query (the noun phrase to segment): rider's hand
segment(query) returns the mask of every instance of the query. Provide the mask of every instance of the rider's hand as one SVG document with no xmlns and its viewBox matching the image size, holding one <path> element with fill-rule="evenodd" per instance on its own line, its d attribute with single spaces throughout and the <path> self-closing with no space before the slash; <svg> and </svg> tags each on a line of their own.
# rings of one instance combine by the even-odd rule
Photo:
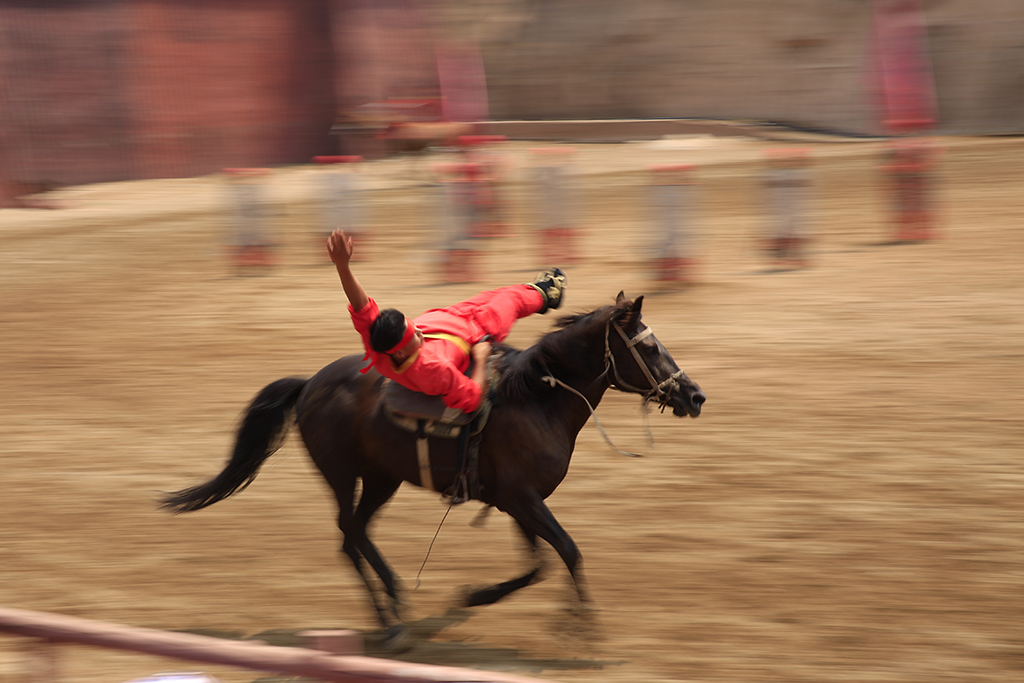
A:
<svg viewBox="0 0 1024 683">
<path fill-rule="evenodd" d="M 492 351 L 492 346 L 490 342 L 486 341 L 480 341 L 472 347 L 472 355 L 474 360 L 478 362 L 486 362 Z"/>
<path fill-rule="evenodd" d="M 327 241 L 327 247 L 330 258 L 336 265 L 347 265 L 351 258 L 353 251 L 353 246 L 352 237 L 348 235 L 342 230 L 337 229 L 332 232 Z"/>
</svg>

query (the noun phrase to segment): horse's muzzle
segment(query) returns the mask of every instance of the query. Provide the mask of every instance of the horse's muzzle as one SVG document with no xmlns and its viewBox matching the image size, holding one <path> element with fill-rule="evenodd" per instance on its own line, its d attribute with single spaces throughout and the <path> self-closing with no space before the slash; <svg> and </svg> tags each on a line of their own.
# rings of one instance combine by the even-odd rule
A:
<svg viewBox="0 0 1024 683">
<path fill-rule="evenodd" d="M 673 395 L 670 402 L 672 406 L 674 415 L 680 417 L 689 416 L 695 418 L 701 414 L 702 407 L 706 400 L 706 396 L 694 383 L 693 387 L 682 385 Z"/>
</svg>

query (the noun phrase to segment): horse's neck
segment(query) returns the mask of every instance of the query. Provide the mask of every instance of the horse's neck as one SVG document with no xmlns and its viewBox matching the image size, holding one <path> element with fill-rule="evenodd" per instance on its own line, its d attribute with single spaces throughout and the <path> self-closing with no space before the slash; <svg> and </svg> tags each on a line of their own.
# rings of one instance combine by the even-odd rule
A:
<svg viewBox="0 0 1024 683">
<path fill-rule="evenodd" d="M 547 370 L 558 388 L 569 392 L 572 396 L 564 398 L 566 417 L 571 425 L 578 431 L 591 418 L 591 411 L 597 407 L 610 385 L 607 374 L 603 356 L 599 359 L 581 363 L 576 358 L 574 363 L 560 363 L 556 361 L 549 361 Z"/>
</svg>

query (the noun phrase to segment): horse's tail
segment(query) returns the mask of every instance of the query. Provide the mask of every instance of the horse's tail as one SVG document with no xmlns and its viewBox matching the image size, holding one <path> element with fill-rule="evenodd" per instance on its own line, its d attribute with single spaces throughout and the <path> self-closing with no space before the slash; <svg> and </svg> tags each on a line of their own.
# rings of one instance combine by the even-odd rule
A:
<svg viewBox="0 0 1024 683">
<path fill-rule="evenodd" d="M 165 495 L 162 499 L 161 507 L 177 513 L 199 510 L 228 497 L 246 488 L 256 477 L 262 464 L 281 447 L 289 427 L 292 411 L 307 380 L 299 378 L 285 378 L 267 385 L 253 400 L 246 411 L 239 427 L 232 456 L 222 471 L 212 479 L 204 483 Z"/>
</svg>

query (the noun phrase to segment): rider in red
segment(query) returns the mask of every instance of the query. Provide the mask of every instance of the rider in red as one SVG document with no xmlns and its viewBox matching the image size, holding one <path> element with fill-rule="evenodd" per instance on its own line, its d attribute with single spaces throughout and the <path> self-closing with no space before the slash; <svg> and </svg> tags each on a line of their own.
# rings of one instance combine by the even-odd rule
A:
<svg viewBox="0 0 1024 683">
<path fill-rule="evenodd" d="M 360 333 L 370 364 L 363 372 L 373 367 L 381 374 L 412 390 L 442 397 L 445 405 L 467 412 L 476 411 L 487 388 L 486 362 L 492 347 L 484 338 L 488 336 L 499 342 L 505 339 L 518 319 L 536 313 L 542 313 L 561 307 L 566 281 L 564 273 L 556 268 L 541 274 L 534 283 L 510 286 L 484 292 L 464 302 L 440 309 L 431 309 L 411 321 L 396 309 L 380 310 L 374 300 L 367 295 L 349 267 L 353 250 L 352 237 L 336 229 L 328 239 L 328 251 L 336 267 L 349 303 L 349 310 L 356 330 Z M 471 356 L 475 363 L 471 376 L 466 375 Z"/>
</svg>

